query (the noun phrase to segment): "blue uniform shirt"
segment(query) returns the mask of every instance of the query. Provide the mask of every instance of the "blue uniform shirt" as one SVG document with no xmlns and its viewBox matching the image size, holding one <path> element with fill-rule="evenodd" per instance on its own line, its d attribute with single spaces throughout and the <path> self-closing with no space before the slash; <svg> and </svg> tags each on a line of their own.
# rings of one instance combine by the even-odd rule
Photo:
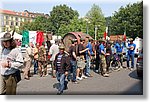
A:
<svg viewBox="0 0 150 102">
<path fill-rule="evenodd" d="M 118 43 L 115 44 L 116 52 L 118 53 L 122 53 L 122 46 Z"/>
<path fill-rule="evenodd" d="M 130 44 L 129 42 L 128 47 L 134 46 L 134 49 L 132 50 L 129 49 L 128 52 L 128 54 L 134 54 L 134 51 L 136 47 L 136 44 L 132 43 L 134 44 Z"/>
<path fill-rule="evenodd" d="M 100 44 L 99 49 L 100 51 L 99 51 L 101 55 L 101 51 L 106 51 L 105 50 L 104 45 L 102 44 Z"/>
<path fill-rule="evenodd" d="M 90 42 L 89 41 L 86 47 L 87 48 L 89 48 L 90 53 L 92 56 L 93 52 L 92 46 Z M 86 54 L 88 54 L 88 51 L 86 51 Z"/>
</svg>

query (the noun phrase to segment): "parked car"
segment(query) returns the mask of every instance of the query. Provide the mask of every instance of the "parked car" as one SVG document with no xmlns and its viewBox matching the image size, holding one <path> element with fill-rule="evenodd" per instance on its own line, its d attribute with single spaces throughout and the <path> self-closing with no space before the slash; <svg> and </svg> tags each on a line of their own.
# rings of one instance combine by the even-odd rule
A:
<svg viewBox="0 0 150 102">
<path fill-rule="evenodd" d="M 136 66 L 137 71 L 136 69 L 138 77 L 143 77 L 143 51 L 142 49 L 138 56 Z"/>
<path fill-rule="evenodd" d="M 135 57 L 137 57 L 142 49 L 143 41 L 144 40 L 138 37 L 137 36 L 133 42 L 135 45 L 136 43 L 135 53 Z"/>
</svg>

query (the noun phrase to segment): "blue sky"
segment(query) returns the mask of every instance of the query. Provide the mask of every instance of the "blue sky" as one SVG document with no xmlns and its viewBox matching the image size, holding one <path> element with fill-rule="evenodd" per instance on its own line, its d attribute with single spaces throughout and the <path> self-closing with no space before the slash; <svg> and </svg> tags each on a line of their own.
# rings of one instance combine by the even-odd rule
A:
<svg viewBox="0 0 150 102">
<path fill-rule="evenodd" d="M 138 1 L 142 1 L 140 0 L 79 0 L 81 1 L 77 0 L 29 0 L 31 1 L 27 0 L 25 1 L 23 0 L 1 0 L 1 6 L 0 8 L 5 9 L 17 11 L 22 11 L 27 10 L 31 12 L 39 12 L 49 14 L 50 10 L 51 11 L 53 7 L 54 6 L 62 4 L 65 4 L 73 8 L 73 9 L 78 11 L 80 15 L 80 17 L 86 16 L 85 15 L 91 8 L 94 3 L 99 6 L 102 10 L 103 13 L 105 17 L 110 16 L 112 16 L 115 11 L 119 11 L 118 10 L 121 6 L 125 6 L 130 3 L 133 4 L 131 3 L 136 3 Z"/>
</svg>

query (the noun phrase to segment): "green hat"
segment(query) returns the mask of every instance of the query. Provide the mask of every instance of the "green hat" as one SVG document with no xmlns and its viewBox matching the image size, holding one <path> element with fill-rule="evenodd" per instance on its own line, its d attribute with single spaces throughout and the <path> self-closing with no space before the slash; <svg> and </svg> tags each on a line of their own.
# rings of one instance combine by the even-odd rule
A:
<svg viewBox="0 0 150 102">
<path fill-rule="evenodd" d="M 65 49 L 64 45 L 60 45 L 59 48 L 60 49 Z"/>
<path fill-rule="evenodd" d="M 85 41 L 85 39 L 84 38 L 80 38 L 80 41 Z"/>
<path fill-rule="evenodd" d="M 13 39 L 13 38 L 10 33 L 6 33 L 2 36 L 4 37 L 1 37 L 2 42 L 3 41 L 7 41 Z"/>
<path fill-rule="evenodd" d="M 107 41 L 103 39 L 99 39 L 100 42 L 105 42 Z"/>
</svg>

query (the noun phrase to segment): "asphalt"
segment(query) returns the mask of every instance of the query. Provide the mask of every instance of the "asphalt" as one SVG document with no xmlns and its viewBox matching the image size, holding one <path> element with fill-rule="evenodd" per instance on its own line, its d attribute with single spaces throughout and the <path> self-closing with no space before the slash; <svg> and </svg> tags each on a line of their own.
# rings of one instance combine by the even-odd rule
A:
<svg viewBox="0 0 150 102">
<path fill-rule="evenodd" d="M 79 80 L 79 84 L 75 84 L 71 82 L 68 82 L 68 89 L 64 91 L 63 95 L 142 95 L 143 93 L 143 81 L 142 79 L 137 77 L 136 70 L 132 71 L 131 71 L 127 69 L 122 69 L 119 71 L 114 71 L 110 73 L 110 77 L 104 77 L 99 74 L 98 74 L 91 70 L 91 75 L 92 73 L 93 77 L 89 77 L 88 79 L 84 79 L 80 81 Z M 18 83 L 17 92 L 18 95 L 55 95 L 57 94 L 58 82 L 56 79 L 57 78 L 52 78 L 50 74 L 50 68 L 48 69 L 49 75 L 45 77 L 39 77 L 38 75 L 34 75 L 28 80 L 23 79 L 23 75 L 22 78 L 22 80 Z M 30 71 L 33 72 L 33 70 Z"/>
</svg>

